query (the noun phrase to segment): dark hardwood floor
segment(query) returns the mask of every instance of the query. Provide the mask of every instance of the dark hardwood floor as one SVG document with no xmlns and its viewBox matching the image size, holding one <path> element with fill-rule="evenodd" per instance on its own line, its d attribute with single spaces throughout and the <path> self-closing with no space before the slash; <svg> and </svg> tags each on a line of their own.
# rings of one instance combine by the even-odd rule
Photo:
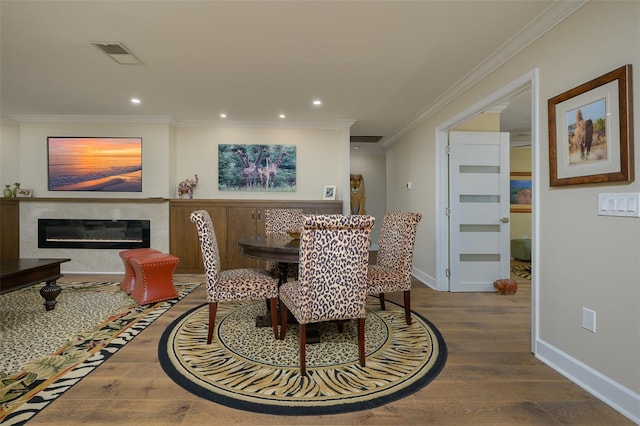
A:
<svg viewBox="0 0 640 426">
<path fill-rule="evenodd" d="M 449 355 L 444 371 L 431 383 L 411 396 L 375 409 L 346 414 L 302 417 L 262 415 L 233 409 L 198 398 L 179 387 L 165 375 L 157 361 L 157 345 L 162 332 L 178 315 L 206 301 L 204 285 L 185 298 L 105 363 L 31 420 L 29 425 L 80 425 L 84 424 L 123 425 L 200 425 L 211 424 L 298 425 L 312 424 L 335 425 L 359 424 L 418 425 L 625 425 L 633 423 L 533 357 L 531 353 L 531 287 L 529 281 L 518 279 L 519 287 L 516 295 L 506 296 L 495 293 L 457 293 L 435 292 L 417 282 L 412 289 L 412 308 L 427 318 L 442 332 L 447 344 Z M 75 276 L 66 276 L 63 280 L 93 279 L 120 280 L 118 276 Z M 203 279 L 197 275 L 178 275 L 175 279 L 185 282 Z M 389 300 L 400 301 L 399 295 L 391 295 Z"/>
</svg>

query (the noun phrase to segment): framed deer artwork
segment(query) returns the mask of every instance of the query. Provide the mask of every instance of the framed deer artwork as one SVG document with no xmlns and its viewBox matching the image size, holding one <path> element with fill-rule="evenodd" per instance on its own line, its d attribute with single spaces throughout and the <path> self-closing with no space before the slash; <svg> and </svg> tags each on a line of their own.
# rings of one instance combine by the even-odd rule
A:
<svg viewBox="0 0 640 426">
<path fill-rule="evenodd" d="M 223 191 L 249 191 L 296 192 L 296 172 L 297 158 L 295 145 L 239 144 L 219 144 L 218 149 L 218 190 Z"/>
</svg>

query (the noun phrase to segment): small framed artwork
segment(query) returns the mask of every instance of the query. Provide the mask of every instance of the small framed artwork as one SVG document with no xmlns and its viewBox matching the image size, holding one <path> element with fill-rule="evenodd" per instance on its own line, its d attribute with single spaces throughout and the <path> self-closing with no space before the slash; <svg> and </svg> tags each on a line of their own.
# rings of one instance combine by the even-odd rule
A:
<svg viewBox="0 0 640 426">
<path fill-rule="evenodd" d="M 336 185 L 325 185 L 324 188 L 323 196 L 323 200 L 335 200 L 336 194 Z"/>
<path fill-rule="evenodd" d="M 622 181 L 632 182 L 634 178 L 634 164 L 632 124 L 633 120 L 632 101 L 631 65 L 626 65 L 552 98 L 548 100 L 550 181 L 550 186 L 557 186 Z"/>
<path fill-rule="evenodd" d="M 17 190 L 16 195 L 18 197 L 32 197 L 32 190 L 30 189 L 21 188 Z"/>
<path fill-rule="evenodd" d="M 527 172 L 512 172 L 510 175 L 510 211 L 518 213 L 531 213 L 532 209 L 532 186 L 531 173 Z"/>
</svg>

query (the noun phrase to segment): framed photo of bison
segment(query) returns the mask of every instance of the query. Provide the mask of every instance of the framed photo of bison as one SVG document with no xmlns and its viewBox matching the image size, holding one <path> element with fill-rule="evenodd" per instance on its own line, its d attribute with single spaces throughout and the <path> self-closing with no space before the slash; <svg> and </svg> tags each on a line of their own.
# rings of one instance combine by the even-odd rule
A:
<svg viewBox="0 0 640 426">
<path fill-rule="evenodd" d="M 554 97 L 548 100 L 550 179 L 550 186 L 558 186 L 623 181 L 632 182 L 634 178 L 632 121 L 633 120 L 632 99 L 631 65 L 628 64 Z"/>
</svg>

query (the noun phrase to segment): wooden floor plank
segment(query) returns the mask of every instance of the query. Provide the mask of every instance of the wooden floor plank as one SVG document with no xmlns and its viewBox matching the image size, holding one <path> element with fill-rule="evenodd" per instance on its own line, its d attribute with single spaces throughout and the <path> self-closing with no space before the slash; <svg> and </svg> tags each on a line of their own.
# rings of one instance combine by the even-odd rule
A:
<svg viewBox="0 0 640 426">
<path fill-rule="evenodd" d="M 322 416 L 281 416 L 257 414 L 226 407 L 197 397 L 182 389 L 163 373 L 157 358 L 157 347 L 162 332 L 179 315 L 205 302 L 207 296 L 203 284 L 150 326 L 109 360 L 31 420 L 29 425 L 150 425 L 250 424 L 255 425 L 342 425 L 350 424 L 437 425 L 470 425 L 487 424 L 510 425 L 632 425 L 629 420 L 536 359 L 531 353 L 531 287 L 528 281 L 518 279 L 519 287 L 516 295 L 505 296 L 494 293 L 456 293 L 436 292 L 416 282 L 412 290 L 412 308 L 436 325 L 445 338 L 449 353 L 447 364 L 441 374 L 430 384 L 410 396 L 374 409 L 353 413 Z M 119 276 L 65 276 L 64 281 L 94 280 L 119 281 Z M 182 282 L 202 281 L 204 277 L 197 275 L 177 275 L 176 280 Z M 389 300 L 401 303 L 402 295 L 389 295 Z"/>
</svg>

